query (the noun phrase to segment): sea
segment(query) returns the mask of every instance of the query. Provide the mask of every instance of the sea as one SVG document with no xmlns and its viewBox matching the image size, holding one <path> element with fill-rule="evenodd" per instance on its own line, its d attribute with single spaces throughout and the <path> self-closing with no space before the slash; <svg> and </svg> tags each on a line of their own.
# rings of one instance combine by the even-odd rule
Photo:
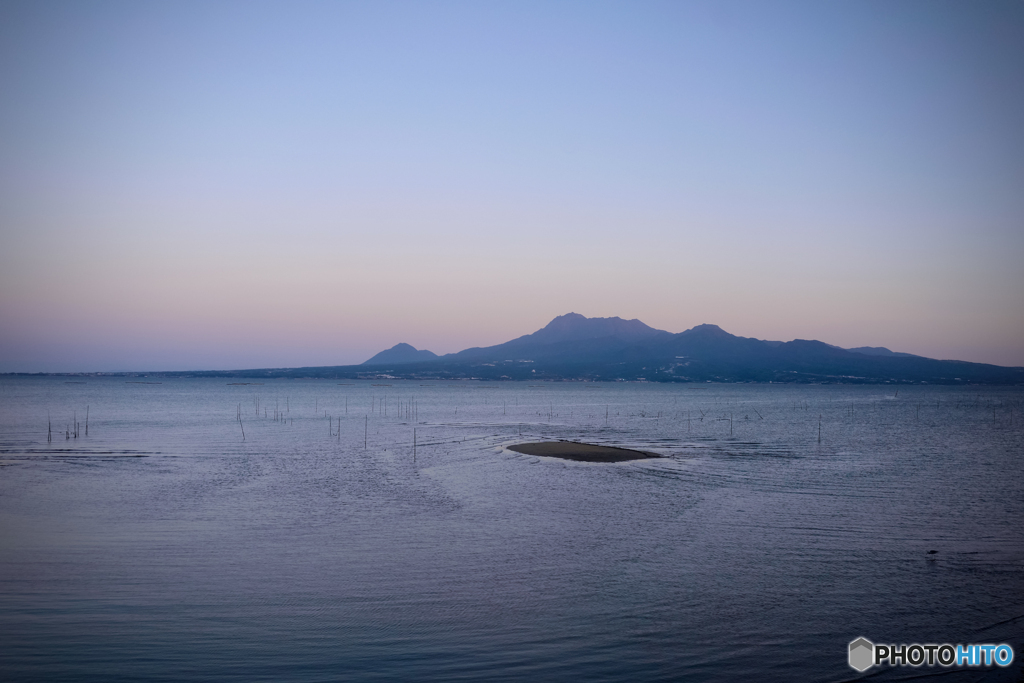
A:
<svg viewBox="0 0 1024 683">
<path fill-rule="evenodd" d="M 0 679 L 7 681 L 672 681 L 1023 681 L 1024 652 L 1024 387 L 621 383 L 167 378 L 140 376 L 0 376 Z M 875 666 L 860 674 L 848 665 L 848 644 L 861 636 L 876 644 L 1010 644 L 1016 659 L 1007 667 Z M 506 449 L 511 444 L 559 439 L 640 449 L 661 457 L 599 465 L 524 455 Z"/>
</svg>

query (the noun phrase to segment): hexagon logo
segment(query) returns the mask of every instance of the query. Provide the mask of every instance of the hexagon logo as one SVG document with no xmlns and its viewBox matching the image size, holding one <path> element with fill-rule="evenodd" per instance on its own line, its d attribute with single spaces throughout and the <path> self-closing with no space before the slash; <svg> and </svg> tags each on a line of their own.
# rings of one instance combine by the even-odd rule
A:
<svg viewBox="0 0 1024 683">
<path fill-rule="evenodd" d="M 849 643 L 849 656 L 848 660 L 850 667 L 861 673 L 873 665 L 873 651 L 874 647 L 873 643 L 862 637 L 859 638 Z"/>
</svg>

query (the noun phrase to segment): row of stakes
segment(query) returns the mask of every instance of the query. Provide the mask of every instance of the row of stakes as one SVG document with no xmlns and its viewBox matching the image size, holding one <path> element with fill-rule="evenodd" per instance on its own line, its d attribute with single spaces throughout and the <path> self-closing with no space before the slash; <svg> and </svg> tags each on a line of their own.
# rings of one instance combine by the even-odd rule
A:
<svg viewBox="0 0 1024 683">
<path fill-rule="evenodd" d="M 66 440 L 79 437 L 82 425 L 77 419 L 77 411 L 74 411 L 73 421 L 70 425 L 66 425 L 65 436 Z M 47 442 L 51 443 L 53 439 L 52 420 L 48 411 L 48 421 Z M 89 406 L 87 406 L 85 422 L 85 436 L 88 436 L 89 430 Z"/>
</svg>

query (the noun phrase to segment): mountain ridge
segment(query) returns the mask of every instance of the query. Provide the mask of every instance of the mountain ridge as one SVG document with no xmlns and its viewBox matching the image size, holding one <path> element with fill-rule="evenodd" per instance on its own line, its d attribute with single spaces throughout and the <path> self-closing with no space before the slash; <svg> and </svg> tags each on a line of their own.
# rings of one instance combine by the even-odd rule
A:
<svg viewBox="0 0 1024 683">
<path fill-rule="evenodd" d="M 637 319 L 589 318 L 573 312 L 555 318 L 540 330 L 491 347 L 475 347 L 438 357 L 427 363 L 406 364 L 401 373 L 425 377 L 477 377 L 495 379 L 563 379 L 681 381 L 743 381 L 766 382 L 812 381 L 959 383 L 976 381 L 1007 384 L 1024 382 L 1024 369 L 958 361 L 942 361 L 874 346 L 846 349 L 815 340 L 768 341 L 734 335 L 711 323 L 700 324 L 679 333 L 671 333 L 648 326 Z M 382 362 L 380 371 L 395 373 Z"/>
<path fill-rule="evenodd" d="M 771 341 L 733 335 L 714 324 L 700 324 L 677 334 L 655 329 L 635 319 L 591 318 L 571 313 L 556 317 L 542 329 L 490 347 L 476 347 L 442 356 L 401 343 L 358 365 L 213 371 L 120 373 L 125 375 L 215 377 L 367 379 L 585 381 L 848 383 L 981 384 L 1024 385 L 1024 367 L 1008 367 L 954 360 L 937 360 L 877 347 L 845 349 L 816 340 Z"/>
</svg>

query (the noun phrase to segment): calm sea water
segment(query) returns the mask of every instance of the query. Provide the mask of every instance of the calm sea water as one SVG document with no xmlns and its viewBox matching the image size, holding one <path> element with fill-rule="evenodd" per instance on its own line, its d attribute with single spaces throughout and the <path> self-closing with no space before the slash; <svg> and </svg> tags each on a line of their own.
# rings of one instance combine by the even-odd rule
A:
<svg viewBox="0 0 1024 683">
<path fill-rule="evenodd" d="M 1011 668 L 951 673 L 937 668 L 869 670 L 874 681 L 941 674 L 943 680 L 1019 681 L 1024 652 L 1024 389 L 864 386 L 450 383 L 293 381 L 231 386 L 224 380 L 117 378 L 5 378 L 0 381 L 0 676 L 6 680 L 591 680 L 694 680 L 835 681 L 859 678 L 846 664 L 847 642 L 861 635 L 875 642 L 1011 643 L 1018 655 Z M 518 455 L 502 446 L 532 439 L 571 439 L 646 449 L 665 456 L 656 460 L 597 465 Z M 78 438 L 65 438 L 76 412 L 81 425 Z"/>
</svg>

